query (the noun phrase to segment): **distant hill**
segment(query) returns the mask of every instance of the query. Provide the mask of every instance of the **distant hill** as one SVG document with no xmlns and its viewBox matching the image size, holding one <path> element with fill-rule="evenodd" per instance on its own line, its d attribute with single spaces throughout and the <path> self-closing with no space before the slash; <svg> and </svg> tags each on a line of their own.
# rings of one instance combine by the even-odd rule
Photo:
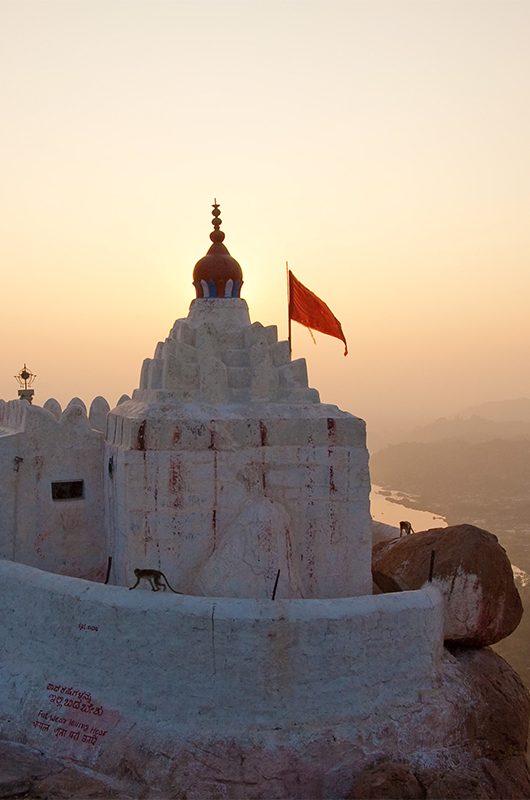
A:
<svg viewBox="0 0 530 800">
<path fill-rule="evenodd" d="M 490 401 L 463 411 L 456 417 L 438 419 L 427 425 L 416 427 L 399 443 L 390 445 L 371 456 L 371 474 L 375 483 L 417 497 L 422 506 L 453 517 L 467 508 L 476 516 L 497 517 L 501 508 L 505 524 L 515 517 L 520 524 L 530 519 L 530 398 L 518 398 L 499 401 Z"/>
<path fill-rule="evenodd" d="M 497 422 L 516 421 L 530 422 L 530 398 L 522 398 L 510 399 L 499 401 L 489 401 L 482 404 L 464 409 L 459 416 L 465 417 L 478 416 Z"/>
<path fill-rule="evenodd" d="M 427 508 L 460 521 L 477 516 L 483 518 L 502 508 L 506 524 L 515 516 L 518 522 L 523 518 L 530 521 L 530 440 L 495 440 L 475 443 L 451 439 L 435 442 L 406 442 L 388 447 L 371 456 L 370 466 L 372 478 L 375 483 L 417 498 L 421 509 Z"/>
<path fill-rule="evenodd" d="M 402 441 L 429 443 L 452 439 L 470 442 L 483 442 L 498 439 L 530 439 L 530 398 L 518 398 L 499 401 L 491 401 L 464 409 L 457 415 L 450 417 L 442 417 L 428 424 L 417 427 L 401 437 L 387 437 L 387 441 L 397 442 Z"/>
<path fill-rule="evenodd" d="M 470 442 L 482 442 L 497 439 L 530 439 L 530 421 L 521 421 L 513 420 L 499 421 L 476 415 L 467 417 L 441 418 L 429 424 L 415 428 L 406 436 L 410 441 L 426 443 L 452 439 Z"/>
</svg>

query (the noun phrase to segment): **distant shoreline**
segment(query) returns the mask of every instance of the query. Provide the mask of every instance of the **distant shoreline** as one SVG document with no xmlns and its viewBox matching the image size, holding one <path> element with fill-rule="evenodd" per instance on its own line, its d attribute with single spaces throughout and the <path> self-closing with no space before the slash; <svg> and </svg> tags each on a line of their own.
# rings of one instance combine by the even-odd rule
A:
<svg viewBox="0 0 530 800">
<path fill-rule="evenodd" d="M 374 484 L 372 485 L 371 502 L 372 517 L 376 521 L 398 527 L 401 520 L 406 519 L 410 521 L 415 531 L 435 527 L 446 527 L 448 523 L 443 516 L 434 511 L 426 510 L 419 501 L 396 490 Z"/>
</svg>

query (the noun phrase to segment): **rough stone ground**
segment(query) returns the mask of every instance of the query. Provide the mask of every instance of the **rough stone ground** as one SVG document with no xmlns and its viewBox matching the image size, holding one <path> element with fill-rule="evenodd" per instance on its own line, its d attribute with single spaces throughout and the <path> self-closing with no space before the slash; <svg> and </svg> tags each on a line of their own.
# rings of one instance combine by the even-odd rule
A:
<svg viewBox="0 0 530 800">
<path fill-rule="evenodd" d="M 90 770 L 76 766 L 74 763 L 48 757 L 38 751 L 21 744 L 0 741 L 0 799 L 15 798 L 34 800 L 132 800 L 139 795 L 127 792 L 128 787 L 120 786 L 115 782 Z"/>
<path fill-rule="evenodd" d="M 5 800 L 120 800 L 140 800 L 145 797 L 161 800 L 184 800 L 185 796 L 177 789 L 172 793 L 140 790 L 122 785 L 90 770 L 78 767 L 71 762 L 50 758 L 35 750 L 24 745 L 0 741 L 0 799 Z M 515 788 L 519 778 L 524 785 L 525 779 L 523 775 L 517 776 L 525 767 L 514 758 L 514 783 L 507 793 L 498 787 L 495 763 L 484 759 L 478 759 L 472 774 L 447 774 L 420 770 L 417 777 L 410 765 L 382 762 L 367 769 L 355 779 L 350 800 L 414 800 L 422 798 L 442 800 L 459 800 L 463 798 L 509 800 L 529 796 L 524 792 L 520 794 L 520 786 Z M 506 787 L 505 776 L 500 775 L 500 785 Z"/>
</svg>

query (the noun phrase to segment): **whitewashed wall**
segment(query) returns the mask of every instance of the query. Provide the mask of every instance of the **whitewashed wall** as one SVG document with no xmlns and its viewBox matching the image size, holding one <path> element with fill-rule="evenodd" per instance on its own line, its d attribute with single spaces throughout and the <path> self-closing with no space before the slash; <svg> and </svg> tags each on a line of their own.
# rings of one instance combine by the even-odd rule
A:
<svg viewBox="0 0 530 800">
<path fill-rule="evenodd" d="M 192 780 L 203 788 L 211 776 L 203 761 L 214 758 L 221 780 L 237 782 L 238 771 L 257 738 L 276 758 L 284 759 L 304 741 L 349 757 L 350 770 L 355 760 L 396 745 L 389 730 L 409 713 L 421 741 L 418 707 L 437 687 L 442 650 L 442 615 L 439 592 L 432 589 L 387 595 L 331 600 L 251 600 L 192 597 L 106 586 L 47 573 L 6 561 L 0 563 L 0 582 L 4 597 L 0 610 L 0 702 L 0 737 L 24 741 L 45 752 L 70 757 L 113 774 L 126 764 L 135 774 L 148 776 L 150 768 L 158 770 L 158 781 L 171 764 L 180 766 L 173 785 Z"/>
<path fill-rule="evenodd" d="M 107 458 L 113 460 L 113 475 L 108 478 L 108 517 L 111 527 L 111 547 L 116 563 L 115 581 L 126 584 L 136 566 L 161 568 L 178 591 L 219 595 L 270 597 L 278 567 L 281 571 L 278 596 L 329 597 L 368 594 L 371 586 L 371 533 L 368 501 L 369 481 L 363 422 L 333 407 L 317 404 L 299 409 L 257 403 L 222 409 L 207 406 L 183 409 L 167 405 L 162 409 L 133 402 L 121 404 L 109 417 Z"/>
<path fill-rule="evenodd" d="M 92 578 L 104 576 L 107 558 L 104 522 L 103 483 L 103 433 L 92 430 L 82 401 L 74 401 L 58 417 L 48 409 L 30 405 L 24 401 L 17 400 L 0 404 L 0 556 L 55 572 Z M 51 482 L 84 481 L 84 495 L 82 499 L 52 500 Z"/>
<path fill-rule="evenodd" d="M 15 559 L 15 551 L 16 511 L 18 499 L 17 493 L 19 464 L 15 461 L 21 451 L 20 440 L 21 434 L 10 430 L 6 433 L 5 429 L 0 434 L 0 558 Z"/>
</svg>

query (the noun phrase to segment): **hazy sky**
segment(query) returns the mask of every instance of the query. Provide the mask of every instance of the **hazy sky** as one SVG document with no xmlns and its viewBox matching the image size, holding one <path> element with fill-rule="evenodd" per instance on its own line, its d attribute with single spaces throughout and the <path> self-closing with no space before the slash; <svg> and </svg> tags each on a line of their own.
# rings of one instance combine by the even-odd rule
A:
<svg viewBox="0 0 530 800">
<path fill-rule="evenodd" d="M 1 340 L 0 397 L 16 397 L 15 373 L 25 360 L 36 374 L 36 401 L 103 394 L 112 402 L 137 386 L 141 362 L 167 334 L 175 318 L 185 316 L 192 298 L 191 269 L 208 247 L 213 196 L 220 200 L 227 247 L 243 268 L 251 319 L 273 324 L 286 336 L 285 259 L 301 281 L 326 300 L 343 325 L 351 354 L 344 359 L 341 342 L 316 334 L 316 347 L 305 329 L 293 324 L 294 357 L 307 357 L 311 382 L 325 399 L 366 418 L 370 427 L 427 420 L 483 400 L 530 395 L 530 273 L 530 5 L 528 1 L 283 0 L 192 0 L 0 0 L 0 175 Z"/>
</svg>

